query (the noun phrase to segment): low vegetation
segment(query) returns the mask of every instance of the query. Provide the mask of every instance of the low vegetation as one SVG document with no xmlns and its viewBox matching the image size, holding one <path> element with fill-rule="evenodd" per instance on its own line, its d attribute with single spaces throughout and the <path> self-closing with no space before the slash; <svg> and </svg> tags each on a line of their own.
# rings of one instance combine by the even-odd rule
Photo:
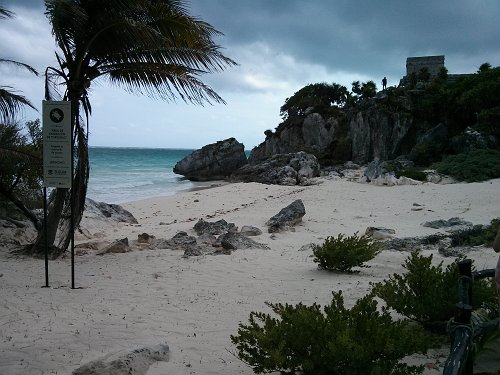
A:
<svg viewBox="0 0 500 375">
<path fill-rule="evenodd" d="M 442 262 L 437 265 L 432 265 L 432 255 L 425 257 L 414 250 L 402 266 L 408 271 L 403 274 L 394 274 L 382 282 L 374 284 L 372 294 L 384 300 L 388 307 L 408 318 L 420 323 L 429 329 L 443 332 L 447 321 L 453 317 L 455 304 L 459 301 L 457 284 L 458 276 L 457 262 L 462 259 L 460 257 L 453 263 L 443 268 Z M 496 290 L 492 280 L 479 280 L 473 284 L 473 306 L 476 308 L 491 304 L 496 299 Z"/>
<path fill-rule="evenodd" d="M 500 151 L 492 149 L 477 149 L 466 153 L 446 156 L 441 162 L 434 163 L 433 166 L 439 173 L 451 176 L 459 181 L 474 182 L 484 181 L 496 178 L 500 178 Z"/>
<path fill-rule="evenodd" d="M 469 229 L 465 229 L 460 231 L 455 232 L 451 237 L 452 241 L 451 246 L 478 246 L 482 245 L 487 246 L 492 246 L 497 232 L 500 226 L 500 218 L 496 218 L 491 221 L 490 225 L 482 226 L 484 225 L 476 225 Z"/>
<path fill-rule="evenodd" d="M 267 303 L 277 317 L 265 313 L 251 312 L 248 325 L 240 324 L 237 335 L 231 337 L 231 341 L 236 345 L 238 357 L 253 368 L 255 373 L 278 371 L 282 374 L 324 375 L 333 374 L 420 374 L 423 368 L 416 366 L 410 366 L 399 362 L 404 356 L 417 352 L 424 352 L 429 348 L 431 341 L 421 328 L 404 320 L 394 321 L 386 309 L 379 310 L 373 296 L 364 296 L 350 310 L 345 308 L 342 292 L 334 293 L 331 303 L 323 308 L 316 304 L 310 306 Z"/>
<path fill-rule="evenodd" d="M 368 237 L 364 235 L 359 237 L 357 233 L 352 236 L 345 237 L 342 233 L 335 237 L 328 237 L 323 244 L 314 246 L 313 251 L 314 257 L 314 262 L 318 263 L 320 268 L 332 271 L 349 272 L 353 272 L 353 267 L 370 267 L 364 264 L 375 257 L 381 250 L 379 244 L 373 241 Z"/>
</svg>

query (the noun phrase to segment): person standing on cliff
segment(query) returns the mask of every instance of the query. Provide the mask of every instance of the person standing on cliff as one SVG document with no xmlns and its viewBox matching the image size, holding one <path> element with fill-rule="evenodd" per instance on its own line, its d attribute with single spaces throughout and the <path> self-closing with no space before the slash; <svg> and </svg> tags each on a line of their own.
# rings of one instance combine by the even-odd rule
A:
<svg viewBox="0 0 500 375">
<path fill-rule="evenodd" d="M 383 90 L 385 90 L 387 86 L 387 79 L 385 76 L 382 80 L 382 84 Z"/>
</svg>

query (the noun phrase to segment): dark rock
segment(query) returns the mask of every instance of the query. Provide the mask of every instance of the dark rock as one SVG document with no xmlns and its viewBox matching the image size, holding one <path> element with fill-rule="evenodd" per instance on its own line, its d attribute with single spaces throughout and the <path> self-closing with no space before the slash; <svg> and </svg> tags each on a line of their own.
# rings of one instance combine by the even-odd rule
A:
<svg viewBox="0 0 500 375">
<path fill-rule="evenodd" d="M 410 160 L 414 160 L 417 162 L 427 162 L 434 160 L 437 156 L 442 154 L 448 147 L 449 143 L 448 134 L 448 129 L 444 124 L 440 123 L 423 134 L 417 139 L 416 143 L 410 152 L 408 156 Z"/>
<path fill-rule="evenodd" d="M 189 179 L 195 181 L 202 181 L 219 180 L 227 178 L 231 173 L 244 165 L 248 163 L 244 150 L 244 145 L 240 143 L 234 138 L 229 139 L 205 146 L 199 150 L 197 150 L 184 158 L 175 165 L 173 172 L 184 176 Z"/>
<path fill-rule="evenodd" d="M 242 235 L 238 233 L 226 233 L 221 235 L 218 240 L 223 248 L 227 250 L 246 249 L 251 248 L 270 249 L 267 245 L 259 243 Z"/>
<path fill-rule="evenodd" d="M 468 222 L 456 217 L 445 220 L 436 220 L 423 223 L 422 226 L 436 229 L 447 228 L 457 226 L 462 226 L 471 227 L 474 225 L 470 222 Z"/>
<path fill-rule="evenodd" d="M 470 247 L 440 247 L 438 251 L 442 256 L 449 257 L 454 257 L 465 256 L 469 254 L 470 252 L 474 251 L 474 248 Z"/>
<path fill-rule="evenodd" d="M 292 203 L 288 206 L 284 208 L 276 215 L 270 218 L 265 224 L 269 227 L 267 232 L 271 233 L 278 232 L 296 224 L 300 222 L 305 214 L 305 208 L 302 200 L 298 199 Z"/>
<path fill-rule="evenodd" d="M 250 164 L 246 165 L 234 172 L 231 176 L 231 180 L 245 182 L 257 182 L 267 184 L 290 185 L 306 185 L 310 184 L 309 179 L 320 176 L 320 166 L 315 156 L 301 151 L 296 153 L 275 155 L 266 160 L 256 164 Z"/>
<path fill-rule="evenodd" d="M 440 233 L 422 237 L 395 238 L 381 243 L 382 247 L 386 250 L 406 251 L 410 252 L 414 250 L 419 250 L 423 248 L 431 247 L 435 248 L 439 246 L 442 240 L 448 237 L 446 234 Z"/>
<path fill-rule="evenodd" d="M 184 251 L 183 257 L 186 258 L 192 256 L 200 256 L 204 254 L 203 249 L 199 246 L 188 246 Z"/>
<path fill-rule="evenodd" d="M 369 163 L 366 168 L 364 174 L 368 181 L 368 182 L 377 178 L 384 175 L 387 171 L 387 162 L 383 161 L 381 161 L 377 158 Z"/>
<path fill-rule="evenodd" d="M 186 232 L 182 231 L 175 235 L 169 240 L 163 240 L 158 242 L 155 246 L 155 248 L 162 249 L 183 250 L 187 247 L 196 245 L 197 241 L 195 237 L 189 236 Z"/>
<path fill-rule="evenodd" d="M 143 234 L 138 234 L 138 238 L 137 242 L 140 243 L 152 244 L 155 239 L 155 236 L 147 234 L 148 233 L 141 233 Z"/>
<path fill-rule="evenodd" d="M 222 234 L 228 232 L 236 232 L 237 228 L 234 223 L 228 223 L 223 219 L 219 220 L 215 222 L 208 222 L 202 219 L 198 219 L 200 220 L 194 225 L 194 229 L 198 235 L 206 234 L 217 235 Z"/>
</svg>

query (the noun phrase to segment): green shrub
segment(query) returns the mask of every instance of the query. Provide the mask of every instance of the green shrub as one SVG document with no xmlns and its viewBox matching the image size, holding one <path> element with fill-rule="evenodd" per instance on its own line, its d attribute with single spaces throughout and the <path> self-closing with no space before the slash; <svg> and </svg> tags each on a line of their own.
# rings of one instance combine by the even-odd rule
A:
<svg viewBox="0 0 500 375">
<path fill-rule="evenodd" d="M 364 235 L 359 238 L 356 232 L 353 236 L 345 237 L 340 233 L 337 238 L 332 237 L 328 237 L 322 245 L 315 245 L 313 249 L 314 258 L 314 262 L 319 263 L 319 267 L 328 270 L 334 270 L 342 272 L 353 272 L 352 267 L 370 267 L 363 264 L 374 258 L 381 250 L 379 244 L 374 242 L 368 237 Z"/>
<path fill-rule="evenodd" d="M 474 182 L 479 181 L 483 181 L 496 178 L 500 178 L 500 151 L 491 149 L 477 149 L 465 154 L 451 155 L 446 157 L 440 162 L 434 163 L 433 166 L 438 172 L 452 177 L 460 181 Z"/>
<path fill-rule="evenodd" d="M 443 330 L 447 321 L 454 315 L 454 308 L 459 299 L 458 294 L 458 271 L 457 262 L 463 258 L 459 258 L 454 262 L 443 269 L 441 261 L 436 267 L 432 265 L 432 255 L 426 257 L 420 255 L 414 250 L 402 266 L 408 271 L 404 274 L 394 274 L 382 282 L 374 284 L 372 293 L 385 301 L 387 306 L 408 318 L 416 321 L 433 330 Z M 480 280 L 473 283 L 472 301 L 474 308 L 489 304 L 496 298 L 496 291 L 492 280 Z"/>
<path fill-rule="evenodd" d="M 366 296 L 359 300 L 351 310 L 345 309 L 342 292 L 333 293 L 332 303 L 323 309 L 318 305 L 307 306 L 299 303 L 298 305 L 267 304 L 279 318 L 271 317 L 268 313 L 250 312 L 249 325 L 239 324 L 238 335 L 231 337 L 231 341 L 236 345 L 238 357 L 253 368 L 254 373 L 278 371 L 282 374 L 324 375 L 331 374 L 420 374 L 423 368 L 399 363 L 400 358 L 415 352 L 424 352 L 430 347 L 430 338 L 417 326 L 405 321 L 393 321 L 387 310 L 377 311 L 377 302 L 370 296 Z"/>
<path fill-rule="evenodd" d="M 488 246 L 492 246 L 494 240 L 499 227 L 500 227 L 500 218 L 496 218 L 491 221 L 490 225 L 484 226 L 480 225 L 476 225 L 471 228 L 458 231 L 453 233 L 451 237 L 452 241 L 451 246 L 478 246 L 483 245 Z"/>
</svg>

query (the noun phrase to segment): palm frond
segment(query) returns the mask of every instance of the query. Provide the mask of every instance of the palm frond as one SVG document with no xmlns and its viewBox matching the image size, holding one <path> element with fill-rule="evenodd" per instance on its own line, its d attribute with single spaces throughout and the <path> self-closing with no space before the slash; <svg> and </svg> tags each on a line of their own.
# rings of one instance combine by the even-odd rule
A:
<svg viewBox="0 0 500 375">
<path fill-rule="evenodd" d="M 25 68 L 26 69 L 32 73 L 38 76 L 39 73 L 38 73 L 36 69 L 27 64 L 13 60 L 0 58 L 0 63 L 6 63 L 14 65 L 17 67 Z"/>
<path fill-rule="evenodd" d="M 175 101 L 177 93 L 183 101 L 197 104 L 201 104 L 205 101 L 209 103 L 213 102 L 225 104 L 225 102 L 213 89 L 206 85 L 196 77 L 202 72 L 186 67 L 174 64 L 146 63 L 135 63 L 123 64 L 119 67 L 115 65 L 113 70 L 108 73 L 109 78 L 112 83 L 123 87 L 129 92 L 135 94 L 144 94 L 153 98 L 159 98 L 165 100 Z"/>
<path fill-rule="evenodd" d="M 0 7 L 0 19 L 3 18 L 10 18 L 14 17 L 14 13 L 1 6 Z"/>
<path fill-rule="evenodd" d="M 189 15 L 182 1 L 164 0 L 109 0 L 105 2 L 82 2 L 74 0 L 46 0 L 47 14 L 52 23 L 54 34 L 64 57 L 65 65 L 60 67 L 68 70 L 68 75 L 77 84 L 82 95 L 86 95 L 86 90 L 91 81 L 100 76 L 109 75 L 110 80 L 129 91 L 169 100 L 174 100 L 177 94 L 185 101 L 201 104 L 203 101 L 224 103 L 221 97 L 199 79 L 201 74 L 221 71 L 230 66 L 236 65 L 235 61 L 223 55 L 221 47 L 214 43 L 212 37 L 222 34 L 212 26 Z"/>
<path fill-rule="evenodd" d="M 15 117 L 16 113 L 20 111 L 24 106 L 28 106 L 36 110 L 32 103 L 25 97 L 14 92 L 12 87 L 8 86 L 0 86 L 0 118 L 7 122 Z"/>
</svg>

